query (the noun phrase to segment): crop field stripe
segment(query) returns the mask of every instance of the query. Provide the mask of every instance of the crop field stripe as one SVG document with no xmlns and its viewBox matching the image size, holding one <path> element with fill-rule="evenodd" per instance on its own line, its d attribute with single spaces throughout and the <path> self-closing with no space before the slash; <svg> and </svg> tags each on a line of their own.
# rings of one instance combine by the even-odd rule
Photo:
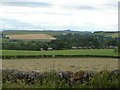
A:
<svg viewBox="0 0 120 90">
<path fill-rule="evenodd" d="M 57 39 L 47 34 L 23 34 L 21 35 L 5 35 L 11 39 L 31 39 L 29 40 L 34 39 Z"/>
<path fill-rule="evenodd" d="M 2 50 L 2 55 L 11 55 L 15 56 L 22 55 L 95 55 L 110 56 L 118 56 L 118 54 L 114 52 L 114 49 L 83 49 L 79 50 L 60 50 L 46 51 L 32 51 L 18 50 Z"/>
</svg>

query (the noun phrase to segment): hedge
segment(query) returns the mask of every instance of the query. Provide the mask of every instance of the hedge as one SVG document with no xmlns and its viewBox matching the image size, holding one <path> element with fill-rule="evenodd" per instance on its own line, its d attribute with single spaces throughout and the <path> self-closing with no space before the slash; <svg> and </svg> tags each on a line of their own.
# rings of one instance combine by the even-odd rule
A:
<svg viewBox="0 0 120 90">
<path fill-rule="evenodd" d="M 95 55 L 22 55 L 16 56 L 6 55 L 2 55 L 2 59 L 24 59 L 37 58 L 73 58 L 86 57 L 97 57 L 110 58 L 120 58 L 120 56 L 109 56 Z"/>
</svg>

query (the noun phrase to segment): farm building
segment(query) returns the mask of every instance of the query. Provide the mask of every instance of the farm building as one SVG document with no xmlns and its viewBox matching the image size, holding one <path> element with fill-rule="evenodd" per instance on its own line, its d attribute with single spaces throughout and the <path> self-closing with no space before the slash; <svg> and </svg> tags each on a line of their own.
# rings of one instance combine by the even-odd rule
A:
<svg viewBox="0 0 120 90">
<path fill-rule="evenodd" d="M 53 48 L 48 48 L 48 50 L 53 50 Z"/>
<path fill-rule="evenodd" d="M 112 46 L 100 47 L 96 48 L 92 46 L 93 47 L 88 46 L 90 47 L 71 47 L 71 49 L 118 49 L 118 47 L 116 46 Z"/>
<path fill-rule="evenodd" d="M 77 49 L 77 47 L 73 47 L 70 49 Z"/>
</svg>

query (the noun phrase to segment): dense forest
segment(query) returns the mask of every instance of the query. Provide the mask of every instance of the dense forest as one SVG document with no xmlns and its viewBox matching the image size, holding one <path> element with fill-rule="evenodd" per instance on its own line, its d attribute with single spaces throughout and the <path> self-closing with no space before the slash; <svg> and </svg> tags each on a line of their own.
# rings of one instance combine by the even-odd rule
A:
<svg viewBox="0 0 120 90">
<path fill-rule="evenodd" d="M 2 49 L 7 50 L 40 50 L 40 48 L 44 48 L 42 49 L 47 50 L 47 48 L 52 48 L 56 50 L 69 49 L 71 49 L 73 47 L 91 47 L 98 48 L 105 47 L 114 46 L 118 46 L 118 40 L 120 40 L 120 38 L 116 37 L 117 38 L 110 37 L 106 37 L 98 35 L 93 35 L 85 34 L 81 35 L 77 34 L 69 34 L 65 35 L 61 35 L 53 36 L 57 38 L 56 40 L 52 40 L 48 42 L 47 41 L 35 40 L 19 40 L 5 39 L 4 37 L 2 45 Z"/>
</svg>

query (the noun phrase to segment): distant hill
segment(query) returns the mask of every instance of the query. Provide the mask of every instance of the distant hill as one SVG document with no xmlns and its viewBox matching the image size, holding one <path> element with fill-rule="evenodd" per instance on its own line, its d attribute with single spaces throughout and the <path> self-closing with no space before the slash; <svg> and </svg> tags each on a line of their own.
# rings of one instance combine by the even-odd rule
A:
<svg viewBox="0 0 120 90">
<path fill-rule="evenodd" d="M 64 30 L 57 31 L 56 29 L 56 31 L 48 30 L 39 31 L 35 30 L 29 30 L 31 31 L 27 30 L 6 30 L 2 32 L 4 36 L 5 35 L 16 35 L 29 34 L 47 34 L 51 36 L 65 35 L 68 34 L 81 34 L 79 35 L 85 34 L 98 35 L 108 37 L 114 37 L 112 38 L 117 37 L 118 37 L 118 36 L 120 33 L 120 32 L 117 32 L 111 31 L 112 32 L 108 31 L 96 31 L 93 33 L 86 31 L 78 31 Z"/>
<path fill-rule="evenodd" d="M 47 34 L 53 36 L 61 35 L 72 34 L 81 34 L 86 33 L 90 33 L 92 32 L 88 32 L 74 31 L 67 30 L 57 31 L 49 31 L 51 30 L 43 31 L 38 31 L 34 30 L 30 31 L 26 30 L 8 30 L 1 32 L 5 35 L 15 35 L 28 34 Z"/>
</svg>

